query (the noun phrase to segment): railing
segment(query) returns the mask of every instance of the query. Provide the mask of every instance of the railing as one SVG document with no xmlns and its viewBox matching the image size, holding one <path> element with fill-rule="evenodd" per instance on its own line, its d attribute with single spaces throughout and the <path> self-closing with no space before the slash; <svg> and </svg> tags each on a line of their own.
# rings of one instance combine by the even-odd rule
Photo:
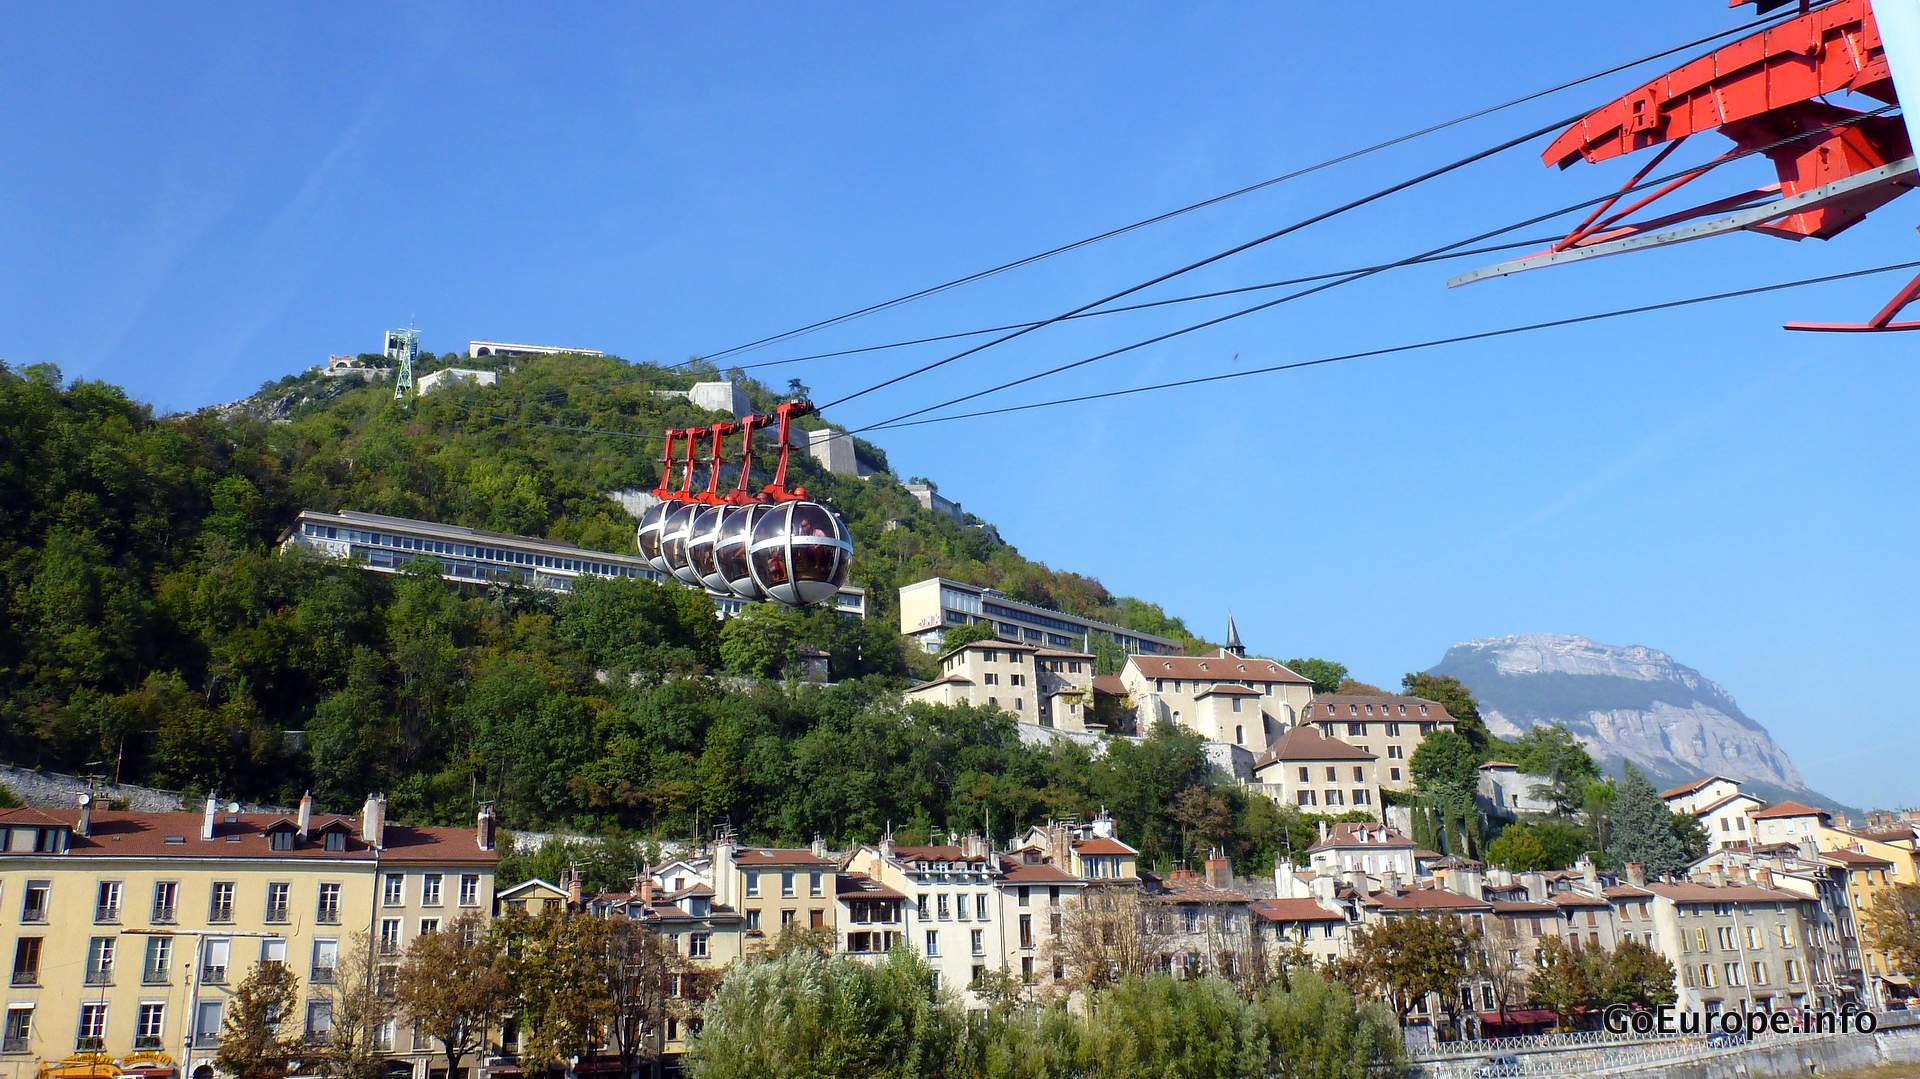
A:
<svg viewBox="0 0 1920 1079">
<path fill-rule="evenodd" d="M 389 957 L 400 955 L 401 948 L 397 940 L 384 939 L 379 942 L 378 950 L 378 954 L 382 956 Z"/>
<path fill-rule="evenodd" d="M 99 1036 L 81 1036 L 76 1038 L 75 1048 L 77 1052 L 98 1052 L 104 1049 L 104 1039 Z"/>
<path fill-rule="evenodd" d="M 272 923 L 287 922 L 289 913 L 288 907 L 284 905 L 266 907 L 265 921 Z"/>
<path fill-rule="evenodd" d="M 104 905 L 96 907 L 94 918 L 95 923 L 117 923 L 120 919 L 120 909 L 118 905 Z"/>
<path fill-rule="evenodd" d="M 1430 1049 L 1414 1056 L 1415 1060 L 1444 1059 L 1463 1056 L 1494 1056 L 1551 1049 L 1580 1048 L 1674 1040 L 1682 1036 L 1676 1034 L 1651 1036 L 1628 1033 L 1613 1034 L 1602 1031 L 1576 1031 L 1572 1032 L 1497 1038 L 1469 1039 L 1437 1043 Z"/>
<path fill-rule="evenodd" d="M 15 987 L 31 987 L 38 984 L 37 975 L 37 968 L 29 970 L 16 970 L 11 974 L 10 984 Z"/>
<path fill-rule="evenodd" d="M 233 906 L 229 904 L 216 904 L 211 906 L 209 912 L 209 921 L 213 923 L 230 923 L 233 919 Z"/>
<path fill-rule="evenodd" d="M 207 984 L 219 985 L 226 983 L 227 971 L 225 966 L 209 966 L 202 967 L 202 981 Z"/>
<path fill-rule="evenodd" d="M 169 971 L 164 967 L 148 967 L 143 970 L 141 981 L 143 985 L 166 985 L 170 982 Z"/>
<path fill-rule="evenodd" d="M 27 1037 L 10 1035 L 0 1039 L 0 1053 L 9 1054 L 16 1054 L 28 1052 L 29 1042 Z"/>
<path fill-rule="evenodd" d="M 173 924 L 176 917 L 175 907 L 171 904 L 156 904 L 152 910 L 151 921 L 156 924 Z"/>
<path fill-rule="evenodd" d="M 48 908 L 44 906 L 28 906 L 23 909 L 21 919 L 22 923 L 42 924 L 46 923 L 48 918 Z"/>
<path fill-rule="evenodd" d="M 337 925 L 340 921 L 340 910 L 338 906 L 320 906 L 317 912 L 316 920 L 318 924 Z"/>
<path fill-rule="evenodd" d="M 135 1051 L 146 1050 L 156 1051 L 162 1048 L 162 1039 L 157 1036 L 136 1036 L 133 1044 Z"/>
<path fill-rule="evenodd" d="M 332 985 L 335 980 L 335 967 L 321 967 L 317 966 L 311 969 L 310 982 L 316 985 Z"/>
<path fill-rule="evenodd" d="M 112 984 L 112 972 L 110 968 L 102 969 L 98 967 L 85 971 L 84 984 L 88 986 L 106 986 Z"/>
<path fill-rule="evenodd" d="M 198 1031 L 194 1034 L 193 1043 L 194 1048 L 210 1048 L 217 1047 L 219 1040 L 219 1033 L 215 1031 Z"/>
</svg>

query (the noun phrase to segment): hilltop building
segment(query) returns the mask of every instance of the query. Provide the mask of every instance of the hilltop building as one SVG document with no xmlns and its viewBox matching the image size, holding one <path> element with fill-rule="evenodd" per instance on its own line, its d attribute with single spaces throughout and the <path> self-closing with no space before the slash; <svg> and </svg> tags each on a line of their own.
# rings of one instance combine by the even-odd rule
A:
<svg viewBox="0 0 1920 1079">
<path fill-rule="evenodd" d="M 960 646 L 940 656 L 941 677 L 908 689 L 905 699 L 944 704 L 968 704 L 1006 709 L 1020 722 L 1071 731 L 1105 730 L 1105 722 L 1096 716 L 1093 654 L 1069 650 L 1045 649 L 1014 641 L 975 641 Z"/>
<path fill-rule="evenodd" d="M 418 376 L 416 383 L 416 394 L 423 397 L 437 387 L 460 382 L 481 386 L 494 386 L 498 380 L 498 373 L 490 370 L 466 369 L 449 367 Z"/>
<path fill-rule="evenodd" d="M 1382 765 L 1381 786 L 1393 790 L 1406 790 L 1412 786 L 1410 760 L 1427 733 L 1454 730 L 1454 718 L 1438 703 L 1414 696 L 1336 694 L 1316 695 L 1303 717 L 1329 735 L 1335 735 L 1365 751 L 1377 753 Z"/>
<path fill-rule="evenodd" d="M 914 639 L 928 653 L 939 653 L 947 627 L 988 621 L 1002 638 L 1041 647 L 1064 649 L 1086 647 L 1088 636 L 1097 634 L 1112 640 L 1128 651 L 1152 655 L 1178 653 L 1178 641 L 1030 604 L 997 591 L 937 576 L 899 588 L 900 632 Z"/>
<path fill-rule="evenodd" d="M 469 340 L 469 359 L 477 359 L 493 357 L 514 357 L 544 355 L 562 355 L 567 354 L 597 357 L 606 355 L 600 350 L 546 345 L 480 340 Z"/>
<path fill-rule="evenodd" d="M 332 513 L 303 509 L 277 543 L 282 552 L 296 547 L 373 572 L 396 573 L 416 557 L 436 558 L 445 580 L 478 586 L 496 582 L 515 583 L 546 591 L 565 592 L 582 576 L 642 578 L 677 585 L 637 556 L 590 550 L 535 538 L 502 534 L 459 526 L 352 511 Z M 835 598 L 835 608 L 840 614 L 865 618 L 865 589 L 845 584 Z M 739 614 L 746 602 L 735 596 L 709 593 L 721 618 Z"/>
<path fill-rule="evenodd" d="M 697 407 L 714 412 L 725 412 L 737 418 L 753 411 L 750 399 L 743 387 L 731 381 L 695 382 L 688 390 L 651 390 L 654 396 L 687 400 Z M 805 446 L 805 432 L 797 429 L 789 435 L 789 442 L 797 446 Z"/>
<path fill-rule="evenodd" d="M 1206 739 L 1239 750 L 1233 770 L 1242 779 L 1250 778 L 1253 757 L 1265 751 L 1286 731 L 1300 721 L 1314 693 L 1311 681 L 1276 660 L 1246 656 L 1235 632 L 1230 632 L 1229 645 L 1204 656 L 1130 655 L 1120 677 L 1138 711 L 1138 725 L 1143 731 L 1164 720 L 1191 729 Z"/>
</svg>

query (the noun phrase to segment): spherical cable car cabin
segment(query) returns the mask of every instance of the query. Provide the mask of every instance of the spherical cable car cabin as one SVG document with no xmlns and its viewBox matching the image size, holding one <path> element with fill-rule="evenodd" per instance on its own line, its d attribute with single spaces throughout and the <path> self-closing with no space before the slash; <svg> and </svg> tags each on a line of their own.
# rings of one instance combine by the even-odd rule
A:
<svg viewBox="0 0 1920 1079">
<path fill-rule="evenodd" d="M 801 607 L 829 601 L 847 581 L 852 557 L 851 536 L 843 520 L 824 505 L 813 502 L 783 502 L 753 524 L 748 553 L 753 580 L 768 599 L 786 606 Z"/>
</svg>

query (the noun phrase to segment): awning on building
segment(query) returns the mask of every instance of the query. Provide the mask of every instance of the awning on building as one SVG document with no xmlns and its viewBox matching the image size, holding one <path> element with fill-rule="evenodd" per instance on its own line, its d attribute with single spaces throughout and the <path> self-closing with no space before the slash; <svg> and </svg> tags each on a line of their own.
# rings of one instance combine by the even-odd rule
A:
<svg viewBox="0 0 1920 1079">
<path fill-rule="evenodd" d="M 1509 1009 L 1502 1012 L 1479 1012 L 1482 1023 L 1498 1025 L 1520 1025 L 1557 1022 L 1557 1015 L 1552 1009 Z"/>
<path fill-rule="evenodd" d="M 113 1058 L 103 1054 L 79 1054 L 67 1057 L 57 1062 L 42 1062 L 37 1069 L 38 1079 L 117 1079 L 123 1072 Z"/>
</svg>

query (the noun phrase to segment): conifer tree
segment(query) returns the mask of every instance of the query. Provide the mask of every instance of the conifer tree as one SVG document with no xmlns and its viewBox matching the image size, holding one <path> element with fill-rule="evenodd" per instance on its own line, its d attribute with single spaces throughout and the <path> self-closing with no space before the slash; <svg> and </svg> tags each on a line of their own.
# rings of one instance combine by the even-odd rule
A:
<svg viewBox="0 0 1920 1079">
<path fill-rule="evenodd" d="M 1611 814 L 1612 839 L 1607 852 L 1618 866 L 1630 862 L 1641 862 L 1650 877 L 1681 874 L 1688 866 L 1687 854 L 1683 841 L 1675 834 L 1671 813 L 1646 777 L 1630 763 L 1625 763 Z"/>
</svg>

